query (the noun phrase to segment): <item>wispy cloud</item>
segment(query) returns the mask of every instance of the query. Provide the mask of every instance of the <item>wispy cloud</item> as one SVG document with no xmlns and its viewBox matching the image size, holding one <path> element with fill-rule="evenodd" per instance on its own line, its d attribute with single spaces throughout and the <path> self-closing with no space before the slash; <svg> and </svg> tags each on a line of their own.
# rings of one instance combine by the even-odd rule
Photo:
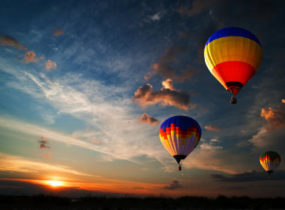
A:
<svg viewBox="0 0 285 210">
<path fill-rule="evenodd" d="M 56 29 L 55 30 L 53 34 L 53 36 L 57 36 L 55 37 L 60 36 L 64 34 L 64 31 L 62 29 L 58 28 Z"/>
<path fill-rule="evenodd" d="M 80 172 L 69 167 L 64 165 L 54 164 L 50 164 L 25 158 L 20 156 L 9 155 L 4 153 L 0 153 L 0 170 L 3 171 L 7 171 L 23 173 L 37 174 L 39 173 L 43 175 L 47 173 L 53 172 L 53 173 L 57 172 L 67 174 L 77 175 L 84 176 L 90 176 L 90 175 Z"/>
<path fill-rule="evenodd" d="M 263 149 L 263 150 L 267 148 L 274 149 L 278 151 L 280 150 L 284 150 L 285 148 L 284 138 L 285 136 L 284 129 L 279 129 L 269 130 L 265 127 L 261 127 L 256 134 L 251 137 L 248 142 L 252 144 L 255 148 L 253 149 Z"/>
<path fill-rule="evenodd" d="M 100 141 L 98 139 L 94 138 L 93 137 L 92 142 L 95 144 L 100 144 Z"/>
<path fill-rule="evenodd" d="M 204 126 L 205 129 L 211 131 L 219 132 L 221 129 L 218 127 L 211 125 L 208 125 Z"/>
<path fill-rule="evenodd" d="M 52 69 L 56 69 L 57 65 L 56 63 L 50 60 L 47 60 L 46 64 L 45 62 L 45 67 L 47 71 L 50 71 Z"/>
<path fill-rule="evenodd" d="M 18 121 L 13 119 L 5 118 L 0 117 L 0 127 L 19 132 L 32 135 L 34 136 L 38 136 L 43 135 L 51 140 L 61 142 L 70 145 L 72 145 L 91 150 L 95 150 L 96 151 L 100 149 L 93 144 L 91 144 L 79 139 L 72 137 L 72 136 L 53 131 L 42 127 L 24 122 Z"/>
<path fill-rule="evenodd" d="M 237 165 L 233 166 L 230 162 L 229 160 L 225 159 L 225 157 L 229 157 L 230 155 L 231 154 L 224 150 L 222 146 L 216 146 L 211 144 L 203 143 L 190 154 L 184 162 L 183 160 L 183 167 L 190 168 L 197 168 L 206 170 L 210 170 L 219 171 L 231 174 L 235 174 L 236 172 L 240 170 L 240 169 Z"/>
<path fill-rule="evenodd" d="M 142 123 L 146 123 L 150 125 L 156 125 L 160 122 L 158 120 L 152 117 L 145 113 L 143 113 L 138 121 Z"/>
<path fill-rule="evenodd" d="M 70 74 L 66 75 L 62 78 L 52 81 L 43 74 L 25 72 L 19 67 L 11 67 L 4 61 L 0 65 L 2 70 L 14 76 L 17 82 L 9 83 L 9 86 L 25 93 L 44 103 L 53 107 L 59 113 L 65 113 L 85 123 L 88 127 L 92 127 L 92 130 L 84 129 L 73 132 L 76 133 L 88 133 L 91 135 L 83 137 L 79 135 L 75 136 L 57 132 L 26 122 L 22 122 L 12 119 L 1 118 L 1 125 L 12 130 L 25 133 L 30 133 L 35 136 L 44 136 L 51 141 L 57 141 L 90 150 L 96 151 L 107 156 L 112 159 L 124 159 L 132 161 L 133 158 L 139 156 L 145 156 L 157 159 L 161 162 L 168 154 L 159 152 L 160 144 L 155 135 L 152 134 L 155 132 L 155 127 L 151 126 L 146 127 L 140 123 L 128 123 L 137 120 L 137 115 L 135 111 L 132 107 L 132 101 L 124 94 L 125 88 L 117 88 L 111 85 L 104 85 L 98 81 L 94 80 L 83 79 L 78 75 Z M 91 141 L 95 138 L 101 140 L 98 146 Z M 134 143 L 134 135 L 136 140 Z"/>
<path fill-rule="evenodd" d="M 175 90 L 170 79 L 166 79 L 168 80 L 162 82 L 163 88 L 158 91 L 154 90 L 153 89 L 152 85 L 148 84 L 142 86 L 137 89 L 133 97 L 133 102 L 138 102 L 140 106 L 145 107 L 150 105 L 159 104 L 163 105 L 164 106 L 174 106 L 181 109 L 188 110 L 189 108 L 190 102 L 190 98 L 189 94 L 183 91 L 179 90 Z"/>
<path fill-rule="evenodd" d="M 192 78 L 195 73 L 195 72 L 192 67 L 186 66 L 182 68 L 173 67 L 175 63 L 179 63 L 179 57 L 185 53 L 187 52 L 187 48 L 185 47 L 174 46 L 166 50 L 165 55 L 164 55 L 160 58 L 158 62 L 157 62 L 152 65 L 152 71 L 148 72 L 145 76 L 145 80 L 148 80 L 157 74 L 161 76 L 165 79 L 169 78 L 175 81 L 179 82 L 183 82 Z"/>
<path fill-rule="evenodd" d="M 216 143 L 219 142 L 219 139 L 217 138 L 214 138 L 210 139 L 211 144 L 212 143 Z"/>
<path fill-rule="evenodd" d="M 14 47 L 20 50 L 27 50 L 27 48 L 14 38 L 10 36 L 6 35 L 0 35 L 0 45 Z"/>
</svg>

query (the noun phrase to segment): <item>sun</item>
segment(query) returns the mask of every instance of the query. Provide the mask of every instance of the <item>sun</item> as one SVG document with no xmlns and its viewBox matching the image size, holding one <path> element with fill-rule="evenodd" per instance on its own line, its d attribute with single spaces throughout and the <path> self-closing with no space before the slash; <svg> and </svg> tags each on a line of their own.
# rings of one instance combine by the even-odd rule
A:
<svg viewBox="0 0 285 210">
<path fill-rule="evenodd" d="M 50 185 L 52 187 L 59 187 L 63 186 L 63 182 L 62 181 L 54 180 L 50 180 L 46 181 L 48 185 Z"/>
</svg>

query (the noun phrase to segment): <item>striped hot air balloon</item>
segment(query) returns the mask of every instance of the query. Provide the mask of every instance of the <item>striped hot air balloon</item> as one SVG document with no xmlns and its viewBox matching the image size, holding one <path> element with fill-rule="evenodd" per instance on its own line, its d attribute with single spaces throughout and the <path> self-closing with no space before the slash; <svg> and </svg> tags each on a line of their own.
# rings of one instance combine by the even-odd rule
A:
<svg viewBox="0 0 285 210">
<path fill-rule="evenodd" d="M 162 123 L 159 130 L 159 134 L 160 140 L 163 145 L 170 155 L 174 157 L 177 162 L 179 166 L 178 170 L 182 170 L 181 169 L 180 161 L 188 156 L 195 148 L 198 144 L 200 140 L 201 134 L 201 129 L 198 123 L 193 119 L 189 117 L 185 116 L 175 116 L 169 118 Z"/>
<path fill-rule="evenodd" d="M 233 96 L 232 96 L 231 103 L 236 103 L 236 99 L 234 97 L 256 72 L 261 63 L 262 57 L 262 48 L 260 42 L 255 35 L 248 31 L 244 29 L 236 27 L 228 27 L 219 30 L 210 36 L 210 37 L 206 43 L 204 50 L 204 54 L 205 62 L 208 68 L 214 77 L 223 85 L 225 89 L 231 92 Z"/>
<path fill-rule="evenodd" d="M 279 154 L 273 151 L 268 151 L 261 155 L 260 158 L 260 163 L 266 172 L 270 175 L 273 171 L 277 169 L 280 164 L 281 160 Z"/>
</svg>

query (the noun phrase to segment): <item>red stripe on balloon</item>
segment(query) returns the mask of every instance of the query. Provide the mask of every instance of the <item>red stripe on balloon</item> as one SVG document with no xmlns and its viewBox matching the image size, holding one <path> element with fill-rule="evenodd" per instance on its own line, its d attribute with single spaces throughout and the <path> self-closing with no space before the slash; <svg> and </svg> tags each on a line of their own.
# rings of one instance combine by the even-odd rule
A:
<svg viewBox="0 0 285 210">
<path fill-rule="evenodd" d="M 255 73 L 255 71 L 253 67 L 249 64 L 243 62 L 237 61 L 228 61 L 216 65 L 212 71 L 212 73 L 225 87 L 227 82 L 239 82 L 245 85 L 248 81 Z"/>
</svg>

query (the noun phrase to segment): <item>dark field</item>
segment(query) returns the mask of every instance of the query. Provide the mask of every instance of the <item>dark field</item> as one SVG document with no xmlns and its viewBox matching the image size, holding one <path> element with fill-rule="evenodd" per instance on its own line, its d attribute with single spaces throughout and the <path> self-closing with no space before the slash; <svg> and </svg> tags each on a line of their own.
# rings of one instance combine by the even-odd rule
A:
<svg viewBox="0 0 285 210">
<path fill-rule="evenodd" d="M 25 209 L 27 210 L 32 209 L 51 209 L 55 210 L 59 209 L 78 210 L 82 209 L 119 210 L 138 210 L 143 209 L 154 210 L 186 210 L 227 209 L 235 210 L 242 209 L 254 210 L 275 209 L 285 209 L 285 198 L 270 198 L 254 199 L 247 197 L 230 197 L 220 196 L 214 199 L 210 199 L 205 197 L 192 197 L 170 198 L 153 197 L 145 198 L 119 197 L 96 197 L 72 198 L 57 197 L 51 196 L 37 195 L 39 196 L 0 196 L 0 210 Z"/>
</svg>

